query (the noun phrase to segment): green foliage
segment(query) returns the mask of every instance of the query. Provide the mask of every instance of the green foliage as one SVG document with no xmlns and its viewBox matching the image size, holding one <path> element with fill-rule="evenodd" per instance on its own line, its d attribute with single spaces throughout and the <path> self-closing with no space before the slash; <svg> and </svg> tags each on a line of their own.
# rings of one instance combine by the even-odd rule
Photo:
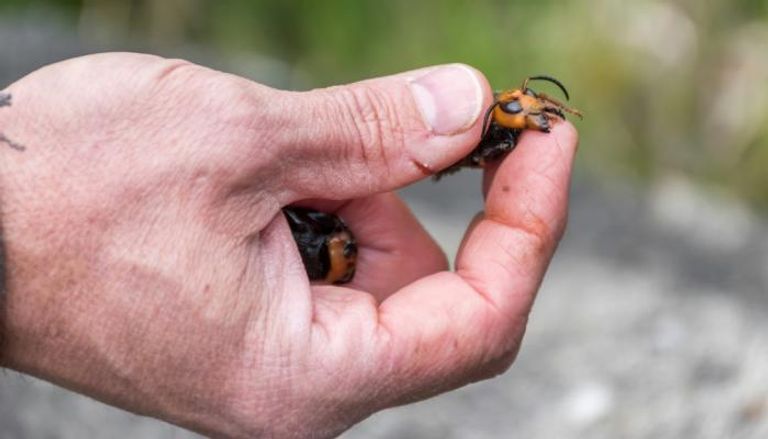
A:
<svg viewBox="0 0 768 439">
<path fill-rule="evenodd" d="M 429 0 L 416 2 L 407 0 L 219 0 L 0 0 L 0 11 L 21 10 L 33 4 L 60 8 L 76 21 L 82 8 L 94 10 L 116 30 L 160 48 L 181 43 L 197 43 L 225 54 L 260 53 L 282 60 L 313 79 L 306 86 L 314 87 L 347 82 L 438 63 L 463 62 L 479 68 L 498 89 L 516 86 L 527 75 L 545 73 L 560 78 L 572 91 L 574 106 L 584 111 L 585 121 L 576 122 L 582 134 L 580 165 L 592 170 L 648 178 L 672 172 L 715 183 L 768 207 L 768 84 L 768 0 L 631 0 L 533 1 L 517 0 Z"/>
<path fill-rule="evenodd" d="M 21 11 L 25 9 L 48 8 L 55 8 L 63 13 L 74 14 L 82 7 L 82 0 L 0 0 L 0 13 L 15 12 Z"/>
</svg>

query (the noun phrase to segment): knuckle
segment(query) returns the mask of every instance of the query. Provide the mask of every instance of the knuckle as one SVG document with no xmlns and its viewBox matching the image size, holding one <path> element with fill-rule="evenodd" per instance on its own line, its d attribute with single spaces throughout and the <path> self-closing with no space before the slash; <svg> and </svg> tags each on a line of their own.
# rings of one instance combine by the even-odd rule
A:
<svg viewBox="0 0 768 439">
<path fill-rule="evenodd" d="M 500 354 L 495 358 L 480 365 L 476 368 L 475 376 L 470 380 L 472 381 L 487 380 L 503 374 L 510 369 L 516 360 L 519 349 L 519 345 L 511 349 Z"/>
<path fill-rule="evenodd" d="M 213 71 L 205 67 L 180 59 L 167 59 L 159 62 L 154 71 L 153 79 L 157 85 L 151 91 L 161 94 L 174 101 L 176 107 L 180 108 L 187 112 L 199 112 L 207 115 L 211 118 L 229 117 L 248 102 L 249 94 L 249 88 L 246 81 L 236 76 Z"/>
<path fill-rule="evenodd" d="M 345 88 L 339 95 L 348 122 L 346 126 L 348 138 L 351 139 L 346 149 L 347 158 L 354 161 L 362 160 L 368 165 L 379 165 L 369 167 L 386 171 L 394 155 L 403 150 L 405 143 L 404 124 L 397 110 L 398 106 L 392 96 L 384 91 L 368 84 L 356 84 Z"/>
<path fill-rule="evenodd" d="M 498 247 L 498 252 L 506 255 L 508 260 L 516 262 L 515 267 L 526 267 L 528 263 L 549 256 L 558 243 L 560 232 L 549 224 L 535 212 L 528 210 L 513 221 L 501 215 L 487 214 L 486 219 L 500 226 L 509 229 L 511 234 L 509 243 L 504 240 L 495 243 Z M 508 270 L 512 270 L 512 267 L 504 266 Z M 524 274 L 511 272 L 510 274 Z"/>
<path fill-rule="evenodd" d="M 160 81 L 164 81 L 173 80 L 181 75 L 185 75 L 198 69 L 198 66 L 188 61 L 181 59 L 162 59 L 158 64 L 157 79 Z"/>
<path fill-rule="evenodd" d="M 168 59 L 160 62 L 154 72 L 156 84 L 152 91 L 160 97 L 161 107 L 153 110 L 154 124 L 162 124 L 163 128 L 174 128 L 173 143 L 196 146 L 194 155 L 195 179 L 200 175 L 205 176 L 204 181 L 221 183 L 237 181 L 238 185 L 253 180 L 254 175 L 271 176 L 270 170 L 278 160 L 279 149 L 270 147 L 260 147 L 260 145 L 271 145 L 275 131 L 266 120 L 270 113 L 265 109 L 266 94 L 254 87 L 249 81 L 234 75 L 214 71 L 205 67 L 180 59 Z"/>
<path fill-rule="evenodd" d="M 234 75 L 225 74 L 182 60 L 166 60 L 159 72 L 158 79 L 161 91 L 167 93 L 167 98 L 173 100 L 174 104 L 169 111 L 177 111 L 178 123 L 193 132 L 208 135 L 215 135 L 219 142 L 225 145 L 244 143 L 247 139 L 261 137 L 265 130 L 258 130 L 256 124 L 262 117 L 261 112 L 256 111 L 263 103 L 260 95 L 254 92 L 248 81 Z"/>
<path fill-rule="evenodd" d="M 488 379 L 506 372 L 514 363 L 520 348 L 528 320 L 528 316 L 522 316 L 512 321 L 497 316 L 498 322 L 484 341 L 475 362 L 471 368 L 476 379 Z"/>
</svg>

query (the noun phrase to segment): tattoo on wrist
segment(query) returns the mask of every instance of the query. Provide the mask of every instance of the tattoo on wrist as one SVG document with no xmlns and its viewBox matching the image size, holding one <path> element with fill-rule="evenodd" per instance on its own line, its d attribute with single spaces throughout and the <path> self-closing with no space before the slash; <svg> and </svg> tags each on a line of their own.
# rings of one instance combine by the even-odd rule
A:
<svg viewBox="0 0 768 439">
<path fill-rule="evenodd" d="M 22 152 L 26 150 L 25 146 L 14 141 L 8 138 L 1 132 L 0 133 L 0 143 L 4 143 L 6 144 L 14 150 Z"/>
<path fill-rule="evenodd" d="M 0 143 L 4 143 L 13 149 L 17 151 L 23 151 L 27 148 L 25 146 L 12 140 L 5 135 L 0 131 Z M 12 104 L 12 96 L 10 93 L 0 92 L 0 108 L 5 107 L 10 107 Z"/>
</svg>

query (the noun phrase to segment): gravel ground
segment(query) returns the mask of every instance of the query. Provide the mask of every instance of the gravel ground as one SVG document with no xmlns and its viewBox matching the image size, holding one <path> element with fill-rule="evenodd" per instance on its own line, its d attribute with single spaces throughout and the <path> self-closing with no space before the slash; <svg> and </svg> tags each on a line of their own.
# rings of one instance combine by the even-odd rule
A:
<svg viewBox="0 0 768 439">
<path fill-rule="evenodd" d="M 635 438 L 768 438 L 768 305 L 766 267 L 768 260 L 768 231 L 764 223 L 732 203 L 701 194 L 680 180 L 671 180 L 648 192 L 578 178 L 573 195 L 569 229 L 545 281 L 532 316 L 520 356 L 511 370 L 502 376 L 432 400 L 379 414 L 346 434 L 345 438 Z M 418 211 L 448 249 L 457 247 L 463 223 L 472 215 L 458 204 L 454 207 L 428 205 L 416 189 L 407 193 Z"/>
<path fill-rule="evenodd" d="M 682 178 L 671 178 L 643 190 L 622 183 L 577 174 L 573 194 L 569 230 L 552 265 L 531 318 L 524 345 L 515 366 L 504 375 L 424 402 L 382 412 L 343 435 L 345 439 L 408 438 L 761 438 L 768 437 L 768 253 L 768 224 L 734 201 L 699 192 Z M 9 372 L 0 375 L 0 439 L 74 438 L 189 438 L 198 436 L 157 421 L 126 413 L 32 378 Z M 454 253 L 467 222 L 480 207 L 478 174 L 466 171 L 434 185 L 428 182 L 407 189 L 402 193 L 450 255 Z M 0 20 L 0 86 L 39 65 L 85 52 L 65 29 L 37 20 L 32 25 Z M 253 71 L 279 70 L 277 63 Z"/>
</svg>

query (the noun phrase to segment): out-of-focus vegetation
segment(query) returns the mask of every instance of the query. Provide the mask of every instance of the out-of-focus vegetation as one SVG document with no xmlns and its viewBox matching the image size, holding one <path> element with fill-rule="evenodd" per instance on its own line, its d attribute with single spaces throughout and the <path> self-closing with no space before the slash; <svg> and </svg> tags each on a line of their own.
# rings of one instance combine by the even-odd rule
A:
<svg viewBox="0 0 768 439">
<path fill-rule="evenodd" d="M 587 0 L 577 1 L 475 0 L 389 1 L 363 0 L 0 0 L 0 14 L 14 14 L 36 7 L 55 8 L 86 38 L 108 41 L 138 41 L 150 48 L 165 48 L 198 43 L 224 54 L 261 53 L 284 61 L 312 79 L 306 86 L 323 86 L 438 63 L 461 61 L 478 67 L 497 88 L 515 87 L 525 75 L 545 73 L 558 77 L 572 90 L 572 104 L 587 115 L 578 125 L 582 134 L 580 166 L 596 171 L 649 179 L 670 174 L 682 175 L 745 197 L 762 208 L 768 207 L 768 0 Z"/>
</svg>

